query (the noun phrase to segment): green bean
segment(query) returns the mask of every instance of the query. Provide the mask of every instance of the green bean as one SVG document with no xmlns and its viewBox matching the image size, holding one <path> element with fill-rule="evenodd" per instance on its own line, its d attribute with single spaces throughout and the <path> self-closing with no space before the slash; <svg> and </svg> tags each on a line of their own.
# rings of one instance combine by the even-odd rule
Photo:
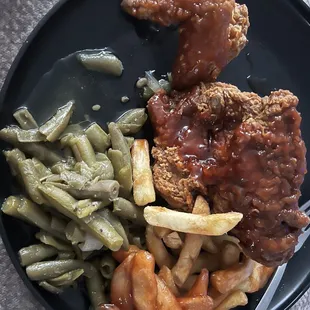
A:
<svg viewBox="0 0 310 310">
<path fill-rule="evenodd" d="M 52 285 L 45 281 L 41 281 L 37 284 L 39 284 L 39 286 L 43 288 L 47 291 L 54 294 L 59 294 L 63 293 L 63 289 L 56 287 Z"/>
<path fill-rule="evenodd" d="M 119 128 L 123 135 L 131 135 L 135 134 L 141 130 L 142 126 L 135 124 L 129 124 L 117 123 L 117 127 Z"/>
<path fill-rule="evenodd" d="M 143 92 L 142 96 L 145 101 L 149 100 L 154 94 L 153 90 L 150 87 L 146 86 L 143 88 Z"/>
<path fill-rule="evenodd" d="M 38 174 L 40 179 L 45 178 L 48 176 L 52 175 L 52 174 L 51 170 L 44 165 L 41 161 L 36 158 L 32 158 L 32 161 L 36 170 Z"/>
<path fill-rule="evenodd" d="M 42 142 L 46 140 L 44 135 L 41 134 L 37 128 L 35 129 L 24 130 L 19 128 L 18 127 L 17 134 L 17 138 L 19 142 L 23 143 L 38 142 Z"/>
<path fill-rule="evenodd" d="M 127 164 L 131 166 L 131 156 L 129 147 L 123 135 L 115 123 L 111 122 L 108 126 L 110 135 L 111 135 L 111 140 L 112 146 L 114 150 L 118 150 L 122 153 L 124 160 L 124 162 L 127 166 Z"/>
<path fill-rule="evenodd" d="M 76 201 L 73 197 L 64 191 L 54 186 L 50 185 L 39 186 L 39 188 L 48 200 L 50 204 L 54 207 L 61 213 L 62 213 L 70 218 L 75 221 L 92 234 L 105 245 L 113 251 L 117 251 L 121 247 L 123 240 L 110 223 L 98 215 L 94 214 L 87 218 L 79 219 L 76 214 L 76 210 L 74 210 L 74 206 Z"/>
<path fill-rule="evenodd" d="M 114 55 L 108 51 L 104 50 L 99 51 L 91 53 L 78 53 L 77 58 L 86 69 L 111 74 L 117 76 L 121 76 L 123 70 L 123 66 L 121 61 Z"/>
<path fill-rule="evenodd" d="M 103 246 L 102 242 L 97 239 L 97 238 L 92 235 L 88 233 L 86 233 L 85 237 L 85 241 L 77 246 L 83 251 L 81 252 L 87 252 L 91 251 L 100 250 L 104 247 Z"/>
<path fill-rule="evenodd" d="M 96 123 L 93 123 L 86 129 L 85 133 L 95 150 L 95 151 L 104 153 L 110 146 L 111 142 L 109 135 Z"/>
<path fill-rule="evenodd" d="M 96 153 L 96 160 L 99 162 L 110 161 L 108 157 L 105 153 L 101 153 L 100 152 Z"/>
<path fill-rule="evenodd" d="M 73 145 L 74 146 L 78 149 L 76 150 L 71 147 L 76 157 L 77 161 L 82 161 L 78 159 L 80 158 L 81 159 L 90 167 L 96 162 L 96 158 L 94 150 L 91 144 L 86 135 L 81 135 L 83 136 L 79 136 L 75 137 L 72 141 Z M 78 154 L 76 154 L 76 151 L 78 151 Z"/>
<path fill-rule="evenodd" d="M 110 160 L 106 161 L 103 161 L 97 162 L 91 167 L 92 169 L 93 178 L 95 178 L 98 176 L 100 180 L 109 180 L 114 179 L 114 169 L 112 164 Z"/>
<path fill-rule="evenodd" d="M 129 246 L 129 242 L 124 228 L 117 216 L 116 216 L 108 209 L 104 209 L 100 211 L 99 210 L 98 214 L 106 219 L 115 229 L 118 233 L 123 239 L 123 246 L 122 244 L 123 249 L 128 250 Z"/>
<path fill-rule="evenodd" d="M 132 137 L 125 137 L 125 139 L 129 147 L 130 148 L 131 148 L 134 142 L 134 138 Z"/>
<path fill-rule="evenodd" d="M 74 206 L 76 209 L 76 213 L 78 218 L 83 218 L 87 217 L 102 207 L 102 205 L 103 205 L 101 201 L 93 201 L 89 199 L 85 199 L 83 200 L 79 200 L 75 206 Z"/>
<path fill-rule="evenodd" d="M 89 259 L 89 257 L 95 252 L 93 251 L 82 251 L 81 254 L 82 259 L 84 260 Z"/>
<path fill-rule="evenodd" d="M 75 189 L 80 190 L 85 187 L 86 183 L 90 180 L 88 178 L 73 171 L 65 171 L 60 174 L 60 179 L 62 180 L 71 187 Z"/>
<path fill-rule="evenodd" d="M 18 162 L 26 159 L 25 154 L 21 151 L 18 149 L 17 148 L 7 151 L 3 151 L 4 156 L 6 157 L 6 161 L 7 161 L 9 165 L 13 176 L 17 176 L 19 174 L 18 163 Z"/>
<path fill-rule="evenodd" d="M 119 184 L 117 181 L 113 180 L 102 180 L 85 187 L 77 192 L 80 200 L 81 199 L 93 199 L 102 201 L 106 202 L 107 201 L 111 201 L 117 197 L 118 197 L 119 189 Z"/>
<path fill-rule="evenodd" d="M 120 217 L 121 217 L 134 222 L 137 224 L 145 226 L 147 224 L 144 218 L 143 212 L 143 208 L 139 207 L 138 207 L 129 201 L 123 198 L 118 198 L 113 201 L 113 213 Z"/>
<path fill-rule="evenodd" d="M 44 144 L 40 143 L 22 143 L 18 142 L 17 136 L 17 132 L 16 128 L 10 127 L 6 127 L 8 128 L 3 128 L 0 132 L 0 139 L 5 141 L 13 145 L 29 155 L 33 157 L 35 157 L 48 165 L 53 165 L 60 161 L 64 160 L 61 156 L 54 151 L 46 147 Z"/>
<path fill-rule="evenodd" d="M 60 134 L 59 139 L 61 139 L 66 136 L 70 134 L 77 135 L 81 135 L 85 132 L 80 124 L 71 124 L 67 126 L 64 131 Z"/>
<path fill-rule="evenodd" d="M 96 270 L 96 271 L 92 278 L 90 278 L 86 279 L 86 285 L 89 297 L 90 297 L 91 303 L 94 310 L 100 310 L 100 306 L 107 303 L 108 301 L 104 293 L 105 289 L 104 281 L 100 273 Z"/>
<path fill-rule="evenodd" d="M 138 109 L 133 109 L 129 110 L 122 115 L 117 121 L 117 124 L 132 124 L 139 125 L 141 129 L 147 119 L 147 115 L 144 108 L 136 108 Z"/>
<path fill-rule="evenodd" d="M 93 169 L 87 165 L 84 161 L 80 161 L 82 162 L 77 162 L 74 167 L 74 171 L 80 174 L 81 175 L 86 177 L 87 179 L 92 180 L 93 178 Z"/>
<path fill-rule="evenodd" d="M 63 151 L 65 158 L 72 157 L 73 155 L 73 153 L 70 147 L 64 147 Z"/>
<path fill-rule="evenodd" d="M 61 286 L 64 287 L 71 286 L 75 280 L 76 280 L 84 273 L 84 269 L 77 269 L 68 272 L 62 275 L 51 279 L 47 282 L 57 287 Z"/>
<path fill-rule="evenodd" d="M 31 201 L 25 198 L 22 198 L 20 203 L 17 209 L 18 212 L 22 217 L 27 219 L 27 221 L 33 224 L 43 230 L 48 232 L 54 236 L 62 240 L 66 240 L 63 234 L 58 232 L 54 230 L 50 227 L 51 218 L 49 214 L 48 214 L 41 208 L 37 205 L 35 204 Z"/>
<path fill-rule="evenodd" d="M 112 279 L 114 271 L 116 267 L 116 262 L 111 255 L 107 254 L 101 258 L 99 264 L 99 269 L 103 277 L 107 279 Z"/>
<path fill-rule="evenodd" d="M 76 254 L 73 252 L 63 252 L 61 251 L 58 253 L 57 260 L 71 259 L 74 259 Z"/>
<path fill-rule="evenodd" d="M 80 269 L 84 269 L 85 276 L 90 277 L 94 275 L 95 269 L 91 264 L 80 260 L 76 260 L 68 259 L 70 260 L 65 260 L 47 261 L 35 263 L 31 265 L 26 268 L 26 272 L 29 278 L 36 281 L 52 279 L 73 270 Z"/>
<path fill-rule="evenodd" d="M 38 125 L 37 123 L 29 111 L 26 107 L 23 107 L 19 109 L 13 114 L 13 116 L 16 120 L 22 129 L 28 130 L 29 129 L 33 129 L 38 127 Z"/>
<path fill-rule="evenodd" d="M 37 233 L 36 232 L 35 237 L 39 240 L 44 244 L 52 246 L 55 248 L 60 251 L 71 251 L 72 249 L 68 243 L 61 240 L 60 240 L 45 232 L 41 231 Z"/>
<path fill-rule="evenodd" d="M 162 89 L 163 88 L 166 92 L 166 93 L 170 93 L 171 91 L 171 83 L 168 81 L 164 79 L 161 79 L 158 81 Z"/>
<path fill-rule="evenodd" d="M 70 120 L 72 113 L 73 113 L 74 101 L 69 101 L 67 104 L 57 110 L 56 114 L 52 117 L 45 123 L 39 128 L 40 133 L 41 133 L 45 136 L 48 141 L 52 142 L 56 141 L 62 132 L 64 131 L 68 124 Z"/>
<path fill-rule="evenodd" d="M 64 219 L 54 216 L 51 217 L 51 221 L 50 225 L 53 230 L 63 233 L 67 225 L 67 221 L 64 220 Z"/>
<path fill-rule="evenodd" d="M 12 196 L 8 196 L 10 197 L 6 198 L 2 205 L 1 209 L 3 213 L 22 220 L 26 220 L 26 219 L 23 215 L 18 212 L 18 209 L 21 203 L 21 199 L 20 197 Z"/>
<path fill-rule="evenodd" d="M 53 247 L 48 245 L 42 244 L 35 244 L 37 245 L 33 245 L 20 249 L 18 253 L 20 262 L 22 266 L 27 266 L 37 262 L 39 262 L 46 259 L 54 256 L 57 255 L 57 250 Z"/>
<path fill-rule="evenodd" d="M 80 228 L 77 223 L 73 222 L 75 221 L 70 221 L 67 225 L 65 229 L 65 234 L 67 239 L 74 245 L 78 244 L 78 243 L 86 241 L 85 240 L 85 234 Z"/>
<path fill-rule="evenodd" d="M 73 170 L 74 167 L 74 163 L 72 166 L 72 163 L 67 161 L 61 161 L 52 166 L 51 169 L 52 173 L 59 174 L 65 171 L 69 171 Z"/>
<path fill-rule="evenodd" d="M 18 168 L 24 183 L 26 190 L 30 197 L 33 201 L 39 204 L 43 204 L 44 203 L 44 199 L 38 189 L 38 186 L 41 184 L 39 175 L 31 159 L 27 159 L 18 163 Z"/>
<path fill-rule="evenodd" d="M 132 188 L 133 183 L 132 180 L 132 169 L 131 164 L 126 164 L 124 160 L 124 158 L 121 152 L 122 151 L 117 150 L 109 149 L 108 153 L 108 157 L 109 157 L 113 165 L 115 178 L 119 183 L 121 187 L 120 186 L 120 190 L 119 195 L 126 198 L 130 196 Z"/>
</svg>

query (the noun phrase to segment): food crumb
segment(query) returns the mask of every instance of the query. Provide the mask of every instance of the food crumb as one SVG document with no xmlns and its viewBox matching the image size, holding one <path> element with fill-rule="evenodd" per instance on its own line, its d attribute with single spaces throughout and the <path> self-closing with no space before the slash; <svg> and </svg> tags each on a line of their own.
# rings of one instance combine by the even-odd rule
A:
<svg viewBox="0 0 310 310">
<path fill-rule="evenodd" d="M 147 85 L 147 80 L 144 76 L 143 78 L 139 78 L 137 82 L 136 83 L 136 87 L 138 88 L 142 88 Z"/>
<path fill-rule="evenodd" d="M 121 98 L 121 102 L 124 103 L 128 102 L 130 99 L 128 96 L 122 96 Z"/>
<path fill-rule="evenodd" d="M 93 111 L 99 111 L 101 108 L 101 106 L 97 104 L 98 105 L 93 105 L 92 108 Z"/>
</svg>

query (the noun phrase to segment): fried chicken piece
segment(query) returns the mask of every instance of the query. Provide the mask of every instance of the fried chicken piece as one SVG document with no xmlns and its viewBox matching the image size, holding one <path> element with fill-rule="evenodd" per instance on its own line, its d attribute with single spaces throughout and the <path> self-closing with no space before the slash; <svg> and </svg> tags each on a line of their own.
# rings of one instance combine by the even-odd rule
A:
<svg viewBox="0 0 310 310">
<path fill-rule="evenodd" d="M 202 81 L 206 82 L 215 81 L 223 68 L 233 59 L 238 56 L 240 52 L 245 46 L 247 42 L 246 36 L 249 25 L 247 6 L 238 4 L 233 0 L 129 0 L 123 0 L 122 7 L 130 14 L 140 19 L 147 19 L 161 24 L 165 26 L 176 23 L 180 23 L 179 31 L 180 35 L 178 53 L 172 70 L 173 84 L 173 89 L 184 89 L 197 84 Z"/>
<path fill-rule="evenodd" d="M 172 207 L 191 211 L 195 197 L 199 193 L 213 197 L 213 211 L 218 213 L 234 211 L 244 213 L 243 220 L 232 232 L 240 241 L 245 253 L 253 259 L 267 266 L 276 266 L 288 261 L 293 254 L 301 229 L 309 223 L 309 218 L 298 210 L 298 200 L 300 196 L 300 188 L 306 172 L 305 145 L 301 137 L 300 126 L 301 118 L 296 109 L 298 98 L 288 91 L 282 90 L 272 92 L 270 96 L 262 98 L 253 93 L 242 92 L 234 86 L 222 83 L 212 83 L 199 85 L 189 91 L 183 92 L 173 91 L 170 97 L 163 93 L 156 94 L 148 101 L 148 109 L 155 133 L 156 147 L 152 150 L 155 159 L 154 172 L 154 180 L 157 191 L 163 196 Z"/>
</svg>

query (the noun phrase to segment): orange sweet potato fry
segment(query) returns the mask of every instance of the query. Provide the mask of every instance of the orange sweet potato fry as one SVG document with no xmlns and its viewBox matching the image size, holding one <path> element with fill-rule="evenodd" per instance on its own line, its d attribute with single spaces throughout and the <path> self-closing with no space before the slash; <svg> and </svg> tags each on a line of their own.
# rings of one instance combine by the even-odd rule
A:
<svg viewBox="0 0 310 310">
<path fill-rule="evenodd" d="M 119 251 L 112 252 L 112 257 L 117 261 L 120 263 L 122 263 L 130 254 L 135 253 L 141 250 L 136 246 L 134 245 L 130 245 L 128 251 L 126 251 L 122 249 L 118 250 Z"/>
<path fill-rule="evenodd" d="M 184 296 L 187 297 L 192 297 L 203 296 L 207 296 L 208 291 L 209 277 L 209 273 L 207 269 L 203 269 L 198 277 L 195 282 L 193 286 L 189 292 Z"/>
<path fill-rule="evenodd" d="M 132 288 L 131 277 L 131 273 L 133 265 L 133 260 L 136 254 L 132 253 L 115 269 L 111 283 L 111 302 L 117 307 L 121 310 L 133 310 Z"/>
<path fill-rule="evenodd" d="M 171 271 L 167 266 L 163 266 L 160 270 L 158 274 L 158 276 L 162 279 L 173 294 L 178 297 L 179 295 L 180 297 L 180 293 L 174 281 L 173 276 Z"/>
<path fill-rule="evenodd" d="M 131 276 L 132 286 L 132 292 L 135 308 L 135 309 L 140 310 L 156 310 L 157 294 L 157 283 L 154 272 L 155 266 L 155 260 L 153 256 L 149 252 L 145 251 L 139 251 L 135 256 L 133 260 L 132 272 Z"/>
<path fill-rule="evenodd" d="M 213 308 L 213 301 L 211 297 L 207 296 L 200 296 L 196 297 L 186 297 L 178 298 L 178 301 L 181 306 L 182 309 L 185 310 L 212 310 Z"/>
<path fill-rule="evenodd" d="M 157 283 L 157 310 L 172 310 L 170 309 L 176 310 L 180 310 L 182 309 L 175 296 L 174 295 L 163 280 L 161 280 L 159 276 L 155 275 Z"/>
</svg>

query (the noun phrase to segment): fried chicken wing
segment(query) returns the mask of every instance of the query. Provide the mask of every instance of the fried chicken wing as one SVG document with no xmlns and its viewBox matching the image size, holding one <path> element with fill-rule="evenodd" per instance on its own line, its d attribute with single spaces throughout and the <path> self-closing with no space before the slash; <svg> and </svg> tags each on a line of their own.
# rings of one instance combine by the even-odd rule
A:
<svg viewBox="0 0 310 310">
<path fill-rule="evenodd" d="M 202 81 L 206 82 L 213 81 L 217 78 L 221 71 L 231 60 L 237 56 L 247 43 L 246 35 L 249 25 L 247 6 L 238 4 L 233 0 L 123 0 L 122 7 L 130 14 L 140 19 L 145 19 L 160 23 L 162 25 L 167 26 L 171 24 L 180 23 L 179 32 L 180 35 L 178 53 L 172 71 L 174 89 L 184 89 L 197 84 Z"/>
<path fill-rule="evenodd" d="M 244 213 L 243 221 L 231 232 L 239 239 L 245 253 L 255 260 L 267 266 L 276 266 L 288 261 L 293 254 L 301 229 L 309 223 L 309 218 L 298 210 L 298 200 L 300 196 L 300 188 L 306 172 L 305 146 L 300 133 L 301 118 L 296 109 L 298 98 L 288 91 L 282 90 L 272 92 L 270 96 L 262 98 L 253 93 L 241 92 L 237 87 L 222 83 L 211 83 L 196 86 L 189 91 L 181 92 L 173 91 L 169 97 L 164 92 L 155 94 L 148 102 L 148 109 L 155 133 L 156 147 L 152 151 L 155 162 L 153 170 L 156 189 L 172 207 L 191 211 L 195 196 L 199 193 L 213 198 L 213 211 L 218 213 L 234 211 Z"/>
</svg>

